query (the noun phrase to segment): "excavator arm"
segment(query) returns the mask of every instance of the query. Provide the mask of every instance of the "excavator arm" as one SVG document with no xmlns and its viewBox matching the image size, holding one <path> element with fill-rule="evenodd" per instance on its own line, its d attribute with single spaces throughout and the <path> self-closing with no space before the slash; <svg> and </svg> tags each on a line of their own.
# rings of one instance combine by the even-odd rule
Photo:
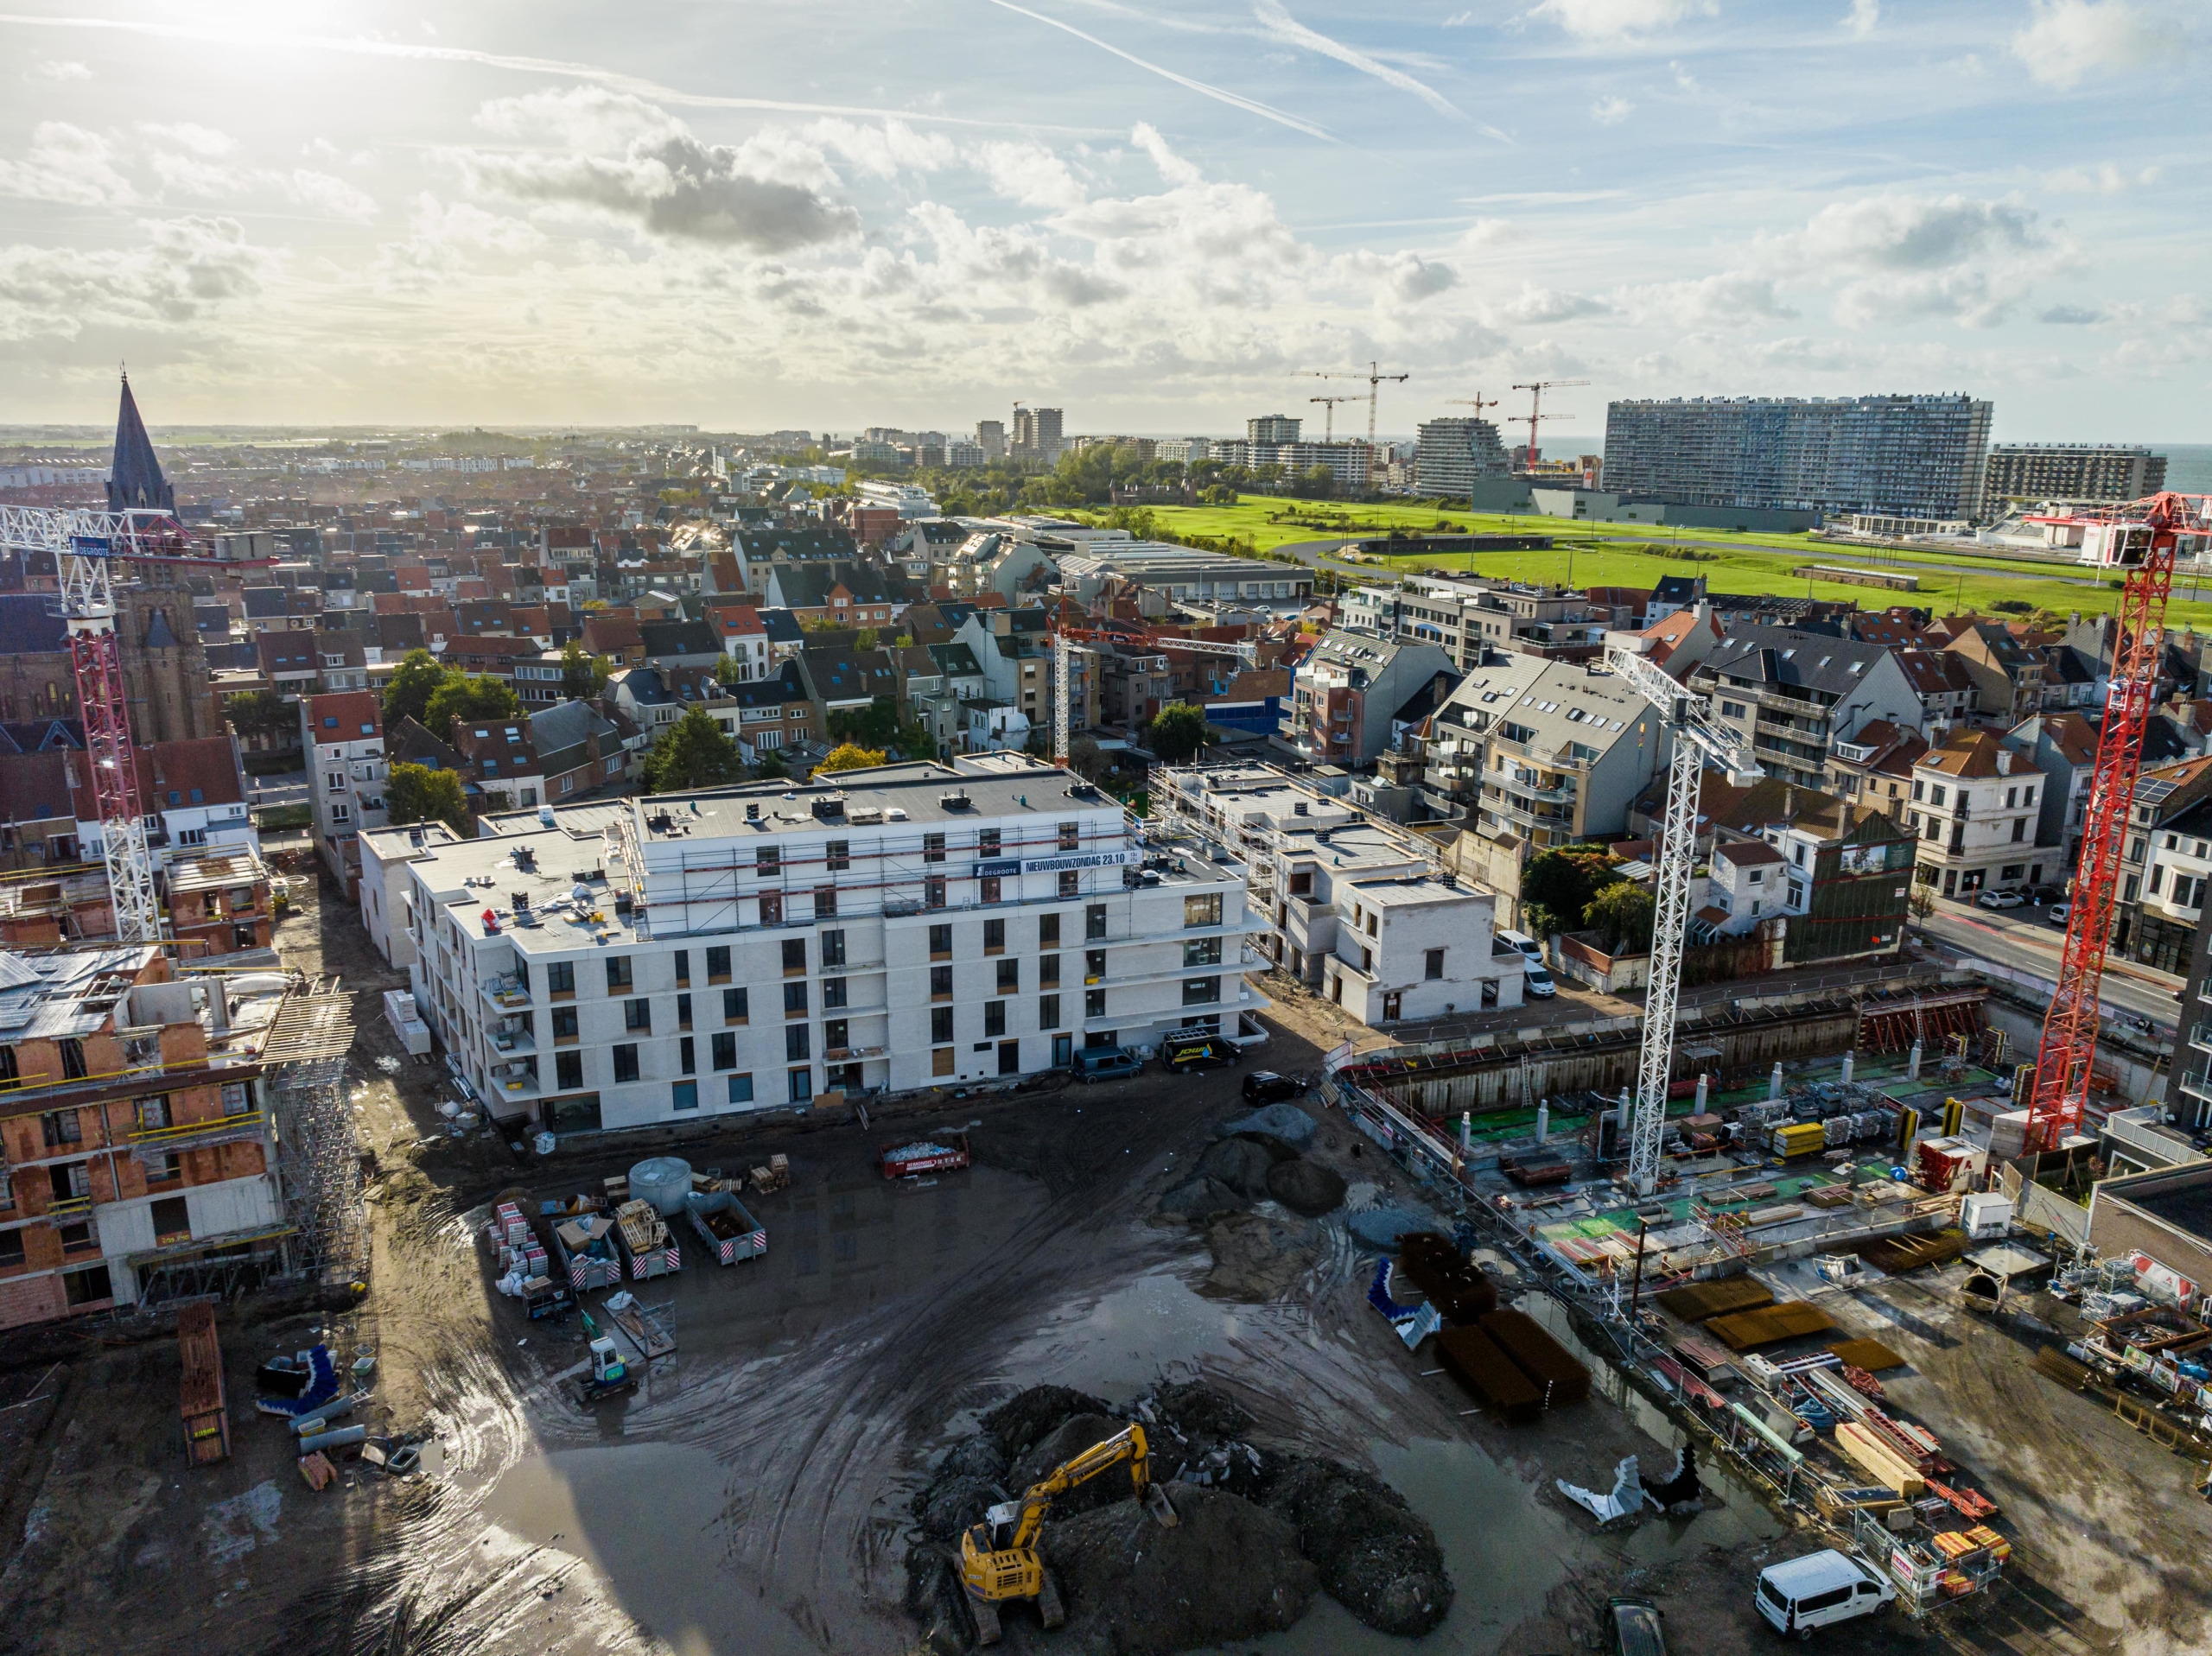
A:
<svg viewBox="0 0 2212 1656">
<path fill-rule="evenodd" d="M 1019 1520 L 1009 1546 L 1020 1549 L 1033 1547 L 1052 1500 L 1126 1461 L 1129 1463 L 1135 1493 L 1141 1503 L 1152 1507 L 1154 1488 L 1149 1475 L 1148 1443 L 1142 1426 L 1135 1424 L 1067 1461 L 1024 1492 Z"/>
</svg>

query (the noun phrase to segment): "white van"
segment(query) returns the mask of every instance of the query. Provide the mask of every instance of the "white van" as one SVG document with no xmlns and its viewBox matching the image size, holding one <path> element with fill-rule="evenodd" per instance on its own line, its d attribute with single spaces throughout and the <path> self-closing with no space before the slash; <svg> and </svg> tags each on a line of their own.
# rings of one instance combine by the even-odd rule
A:
<svg viewBox="0 0 2212 1656">
<path fill-rule="evenodd" d="M 1755 1601 L 1759 1614 L 1778 1631 L 1809 1639 L 1814 1629 L 1877 1612 L 1896 1598 L 1896 1588 L 1886 1577 L 1840 1551 L 1827 1550 L 1769 1567 L 1759 1575 Z"/>
<path fill-rule="evenodd" d="M 1524 994 L 1541 999 L 1552 998 L 1557 993 L 1556 982 L 1539 958 L 1523 955 Z"/>
<path fill-rule="evenodd" d="M 1494 933 L 1497 942 L 1512 948 L 1541 964 L 1543 959 L 1542 946 L 1536 939 L 1525 933 L 1512 930 L 1502 929 Z"/>
</svg>

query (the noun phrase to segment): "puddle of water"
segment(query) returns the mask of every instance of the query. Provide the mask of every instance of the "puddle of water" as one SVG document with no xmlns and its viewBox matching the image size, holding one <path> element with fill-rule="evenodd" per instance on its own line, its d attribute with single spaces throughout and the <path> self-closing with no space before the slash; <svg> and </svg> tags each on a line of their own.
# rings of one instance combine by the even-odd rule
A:
<svg viewBox="0 0 2212 1656">
<path fill-rule="evenodd" d="M 499 1477 L 485 1500 L 486 1514 L 525 1543 L 550 1546 L 586 1560 L 620 1609 L 683 1656 L 811 1656 L 817 1648 L 786 1616 L 727 1570 L 720 1518 L 731 1495 L 727 1472 L 707 1450 L 670 1443 L 636 1441 L 618 1446 L 558 1451 L 519 1461 Z M 573 1577 L 563 1596 L 570 1608 L 584 1585 Z"/>
</svg>

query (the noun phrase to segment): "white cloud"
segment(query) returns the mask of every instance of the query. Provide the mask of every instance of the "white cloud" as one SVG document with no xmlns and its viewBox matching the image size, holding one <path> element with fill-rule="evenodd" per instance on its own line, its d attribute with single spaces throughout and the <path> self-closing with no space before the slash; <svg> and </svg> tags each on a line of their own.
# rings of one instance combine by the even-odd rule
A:
<svg viewBox="0 0 2212 1656">
<path fill-rule="evenodd" d="M 229 219 L 190 218 L 144 223 L 145 244 L 137 248 L 92 251 L 16 244 L 0 248 L 0 340 L 42 336 L 73 339 L 86 325 L 172 330 L 204 320 L 259 293 L 281 261 L 276 255 L 247 243 L 241 225 Z"/>
<path fill-rule="evenodd" d="M 334 218 L 366 223 L 377 215 L 377 202 L 368 194 L 344 179 L 306 168 L 295 168 L 289 174 L 273 174 L 278 188 L 295 202 Z"/>
<path fill-rule="evenodd" d="M 2071 168 L 2048 175 L 2044 181 L 2044 187 L 2055 193 L 2119 194 L 2133 188 L 2148 188 L 2156 183 L 2162 169 L 2155 165 L 2130 173 L 2107 163 L 2091 170 L 2082 168 Z"/>
<path fill-rule="evenodd" d="M 1618 41 L 1669 27 L 1694 16 L 1714 16 L 1719 12 L 1717 0 L 1542 0 L 1527 14 L 1528 18 L 1548 21 L 1578 38 L 1596 41 Z"/>
<path fill-rule="evenodd" d="M 2073 326 L 2093 325 L 2107 319 L 2102 311 L 2069 305 L 2060 305 L 2050 308 L 2040 314 L 2038 320 L 2046 324 Z"/>
<path fill-rule="evenodd" d="M 1061 157 L 1036 143 L 992 142 L 980 145 L 970 158 L 984 174 L 995 194 L 1021 205 L 1035 207 L 1061 208 L 1080 204 L 1085 198 L 1085 191 Z"/>
<path fill-rule="evenodd" d="M 1600 126 L 1614 126 L 1625 120 L 1636 107 L 1632 102 L 1618 96 L 1608 96 L 1595 102 L 1592 107 L 1592 117 Z"/>
<path fill-rule="evenodd" d="M 1607 302 L 1591 295 L 1532 286 L 1524 283 L 1521 295 L 1498 308 L 1499 315 L 1507 321 L 1527 326 L 1541 326 L 1606 314 L 1612 308 Z"/>
<path fill-rule="evenodd" d="M 247 174 L 226 163 L 207 160 L 198 155 L 162 151 L 150 156 L 150 164 L 163 189 L 207 199 L 237 195 L 250 187 Z"/>
<path fill-rule="evenodd" d="M 2032 211 L 2009 201 L 1975 200 L 1955 194 L 1940 199 L 1887 195 L 1830 204 L 1813 216 L 1801 238 L 1806 257 L 1815 264 L 1840 264 L 1883 270 L 1932 270 L 1954 266 L 1980 253 L 2019 251 L 2044 245 L 2049 240 Z"/>
<path fill-rule="evenodd" d="M 213 158 L 229 155 L 237 149 L 236 142 L 228 133 L 193 122 L 168 124 L 141 124 L 139 130 L 149 137 L 194 155 Z"/>
<path fill-rule="evenodd" d="M 960 157 L 953 142 L 941 132 L 919 132 L 906 124 L 896 120 L 872 125 L 837 118 L 815 122 L 805 130 L 807 137 L 841 155 L 848 163 L 867 175 L 888 179 L 902 171 L 931 172 L 954 165 Z"/>
<path fill-rule="evenodd" d="M 1841 26 L 1859 39 L 1866 39 L 1872 35 L 1878 23 L 1880 16 L 1880 0 L 1852 0 L 1850 10 L 1841 21 Z"/>
<path fill-rule="evenodd" d="M 2012 51 L 2036 80 L 2063 89 L 2073 87 L 2086 76 L 2140 67 L 2176 44 L 2177 29 L 2127 0 L 2034 0 L 2031 22 L 2012 37 Z"/>
<path fill-rule="evenodd" d="M 1674 328 L 1741 328 L 1764 322 L 1796 318 L 1800 314 L 1782 298 L 1774 277 L 1741 270 L 1719 272 L 1705 277 L 1622 288 L 1612 297 L 1618 308 L 1642 320 L 1661 321 Z"/>
<path fill-rule="evenodd" d="M 653 236 L 775 253 L 846 238 L 859 230 L 858 212 L 821 194 L 830 177 L 820 153 L 784 129 L 765 129 L 740 149 L 702 143 L 667 112 L 628 95 L 586 87 L 493 101 L 480 110 L 478 120 L 486 130 L 520 136 L 556 133 L 564 140 L 561 149 L 515 152 L 474 150 L 463 158 L 474 182 L 517 199 L 579 207 L 629 223 Z M 811 181 L 789 182 L 778 173 L 810 174 Z M 623 141 L 620 154 L 588 153 Z"/>
<path fill-rule="evenodd" d="M 35 73 L 41 78 L 60 83 L 91 79 L 92 72 L 82 62 L 67 60 L 43 60 L 37 64 Z"/>
<path fill-rule="evenodd" d="M 113 206 L 130 204 L 137 199 L 137 190 L 117 167 L 118 154 L 107 137 L 67 123 L 48 120 L 34 128 L 31 146 L 21 162 L 0 158 L 0 195 L 84 206 Z"/>
<path fill-rule="evenodd" d="M 468 270 L 473 255 L 489 252 L 510 259 L 535 251 L 546 240 L 542 232 L 524 220 L 489 213 L 468 202 L 444 202 L 429 192 L 423 192 L 410 203 L 408 238 L 380 246 L 369 274 L 374 285 L 385 289 L 426 289 L 457 278 Z"/>
</svg>

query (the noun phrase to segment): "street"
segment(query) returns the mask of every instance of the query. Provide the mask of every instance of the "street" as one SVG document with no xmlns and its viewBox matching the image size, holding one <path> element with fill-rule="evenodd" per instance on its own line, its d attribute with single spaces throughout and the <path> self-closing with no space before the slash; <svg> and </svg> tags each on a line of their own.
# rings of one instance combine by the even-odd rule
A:
<svg viewBox="0 0 2212 1656">
<path fill-rule="evenodd" d="M 1914 925 L 1923 939 L 1962 955 L 1974 956 L 2055 982 L 2065 931 L 2047 921 L 2047 910 L 2040 904 L 2001 910 L 1984 910 L 1969 904 L 1938 900 L 1935 914 Z M 2146 1017 L 2164 1034 L 2172 1033 L 2181 1010 L 2174 993 L 2183 980 L 2108 955 L 2104 970 L 2100 998 L 2105 1007 Z"/>
</svg>

